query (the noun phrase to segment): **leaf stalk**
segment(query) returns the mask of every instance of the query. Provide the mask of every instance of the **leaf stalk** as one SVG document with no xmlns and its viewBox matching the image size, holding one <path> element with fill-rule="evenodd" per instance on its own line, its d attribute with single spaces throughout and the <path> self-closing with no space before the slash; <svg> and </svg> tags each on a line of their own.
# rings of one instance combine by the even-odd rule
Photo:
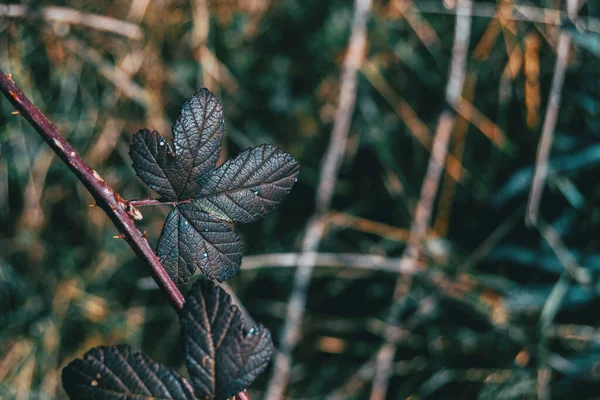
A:
<svg viewBox="0 0 600 400">
<path fill-rule="evenodd" d="M 130 205 L 130 206 L 138 208 L 139 207 L 149 206 L 168 205 L 174 205 L 192 203 L 193 199 L 182 200 L 178 201 L 161 201 L 160 199 L 156 199 L 146 198 L 148 199 L 133 200 L 127 201 Z"/>
</svg>

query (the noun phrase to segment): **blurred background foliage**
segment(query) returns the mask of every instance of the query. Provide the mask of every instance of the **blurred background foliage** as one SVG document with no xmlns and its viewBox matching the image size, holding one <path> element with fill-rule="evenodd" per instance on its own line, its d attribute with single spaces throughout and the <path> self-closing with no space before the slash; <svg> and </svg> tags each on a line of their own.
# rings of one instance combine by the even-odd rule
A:
<svg viewBox="0 0 600 400">
<path fill-rule="evenodd" d="M 436 200 L 432 229 L 425 242 L 429 254 L 412 274 L 402 274 L 407 291 L 398 327 L 384 323 L 391 307 L 399 258 L 403 251 L 429 157 L 434 130 L 444 102 L 455 23 L 454 1 L 378 0 L 373 5 L 368 26 L 368 51 L 358 76 L 357 101 L 330 214 L 309 290 L 302 337 L 296 351 L 286 394 L 291 398 L 319 399 L 338 392 L 344 398 L 369 398 L 374 370 L 373 359 L 391 334 L 397 343 L 388 399 L 516 399 L 572 397 L 593 398 L 600 396 L 600 326 L 599 322 L 600 224 L 600 4 L 595 0 L 579 1 L 582 27 L 565 26 L 573 40 L 550 160 L 550 171 L 539 209 L 544 222 L 538 230 L 525 225 L 524 216 L 556 58 L 556 45 L 565 5 L 561 0 L 475 1 L 463 104 L 453 133 L 445 176 Z M 304 228 L 314 209 L 314 195 L 337 107 L 341 68 L 351 28 L 353 4 L 350 0 L 131 0 L 29 1 L 0 6 L 0 65 L 61 131 L 90 164 L 125 198 L 136 199 L 154 195 L 136 178 L 127 152 L 134 133 L 141 128 L 156 129 L 167 136 L 184 100 L 203 86 L 213 90 L 224 106 L 227 136 L 221 161 L 250 146 L 273 142 L 292 154 L 302 165 L 300 179 L 291 194 L 273 214 L 256 224 L 235 226 L 244 243 L 245 260 L 241 273 L 229 283 L 252 318 L 268 327 L 278 345 L 294 274 L 294 259 L 280 254 L 298 252 Z M 0 111 L 0 398 L 45 399 L 65 396 L 60 383 L 61 367 L 94 345 L 126 343 L 179 370 L 184 370 L 177 317 L 144 269 L 101 210 L 90 206 L 92 198 L 30 126 L 2 99 Z M 154 247 L 168 208 L 143 208 L 144 220 L 138 224 Z M 266 371 L 250 389 L 253 398 L 262 398 L 269 376 Z M 497 17 L 496 11 L 515 2 L 512 18 Z"/>
</svg>

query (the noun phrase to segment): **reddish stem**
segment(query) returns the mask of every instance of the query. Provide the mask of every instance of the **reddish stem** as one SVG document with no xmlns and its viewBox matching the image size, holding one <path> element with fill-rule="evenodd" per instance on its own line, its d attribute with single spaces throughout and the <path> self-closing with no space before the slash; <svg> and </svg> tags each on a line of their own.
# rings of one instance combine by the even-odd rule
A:
<svg viewBox="0 0 600 400">
<path fill-rule="evenodd" d="M 247 393 L 245 389 L 244 391 L 236 395 L 233 400 L 251 400 L 251 398 L 248 393 Z"/>
<path fill-rule="evenodd" d="M 185 300 L 182 294 L 166 272 L 146 240 L 130 218 L 126 210 L 129 210 L 128 203 L 105 182 L 96 171 L 92 170 L 70 144 L 64 139 L 55 125 L 51 123 L 43 113 L 37 108 L 32 103 L 15 84 L 10 77 L 0 70 L 0 91 L 5 95 L 15 108 L 34 128 L 84 185 L 94 198 L 98 206 L 103 209 L 123 237 L 138 256 L 148 264 L 157 283 L 167 295 L 171 303 L 177 311 L 181 310 Z"/>
<path fill-rule="evenodd" d="M 189 203 L 193 201 L 193 199 L 184 200 L 178 201 L 161 201 L 160 199 L 156 199 L 146 198 L 148 199 L 134 200 L 127 201 L 129 205 L 137 208 L 138 207 L 149 206 L 166 205 L 164 204 L 171 205 L 184 204 Z"/>
<path fill-rule="evenodd" d="M 178 311 L 182 309 L 185 299 L 166 271 L 153 251 L 130 217 L 131 207 L 152 206 L 163 204 L 177 204 L 190 203 L 193 199 L 173 202 L 164 202 L 154 199 L 149 199 L 128 201 L 124 199 L 110 186 L 104 181 L 96 171 L 90 168 L 70 144 L 64 139 L 55 125 L 36 107 L 4 72 L 0 69 L 0 90 L 9 100 L 20 114 L 28 121 L 55 152 L 67 165 L 93 196 L 98 206 L 103 209 L 120 233 L 119 237 L 124 238 L 137 255 L 148 264 L 157 283 L 167 295 L 174 308 Z M 245 390 L 234 397 L 235 400 L 252 400 Z"/>
</svg>

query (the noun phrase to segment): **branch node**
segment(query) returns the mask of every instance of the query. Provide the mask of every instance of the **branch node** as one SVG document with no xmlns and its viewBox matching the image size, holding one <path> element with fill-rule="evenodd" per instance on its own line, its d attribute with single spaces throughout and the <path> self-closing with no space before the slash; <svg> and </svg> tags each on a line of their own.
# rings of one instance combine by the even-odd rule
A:
<svg viewBox="0 0 600 400">
<path fill-rule="evenodd" d="M 118 203 L 121 207 L 127 214 L 132 220 L 142 220 L 143 216 L 139 209 L 134 206 L 131 201 L 124 199 L 118 194 L 116 194 L 116 199 Z"/>
</svg>

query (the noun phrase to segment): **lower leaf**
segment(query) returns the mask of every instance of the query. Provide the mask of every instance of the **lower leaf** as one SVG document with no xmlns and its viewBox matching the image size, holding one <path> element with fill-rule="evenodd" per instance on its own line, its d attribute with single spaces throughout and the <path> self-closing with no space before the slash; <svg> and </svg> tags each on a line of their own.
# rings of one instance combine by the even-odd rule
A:
<svg viewBox="0 0 600 400">
<path fill-rule="evenodd" d="M 199 397 L 210 399 L 228 399 L 246 389 L 266 367 L 273 352 L 273 345 L 269 331 L 260 325 L 245 332 L 241 310 L 232 303 L 231 297 L 222 288 L 207 280 L 199 280 L 192 288 L 187 296 L 181 315 L 181 320 L 184 342 L 185 356 L 191 380 Z"/>
<path fill-rule="evenodd" d="M 180 204 L 171 211 L 166 220 L 157 247 L 157 253 L 163 265 L 173 281 L 179 284 L 187 282 L 198 266 L 208 278 L 217 280 L 221 282 L 230 278 L 237 274 L 240 268 L 242 257 L 242 246 L 238 237 L 228 226 L 212 217 L 191 204 Z"/>
<path fill-rule="evenodd" d="M 192 387 L 186 380 L 171 369 L 152 360 L 142 353 L 133 351 L 127 344 L 109 347 L 101 346 L 92 349 L 86 353 L 82 359 L 77 359 L 68 364 L 63 370 L 62 375 L 63 386 L 70 399 L 99 399 L 103 400 L 124 399 L 195 399 Z"/>
</svg>

